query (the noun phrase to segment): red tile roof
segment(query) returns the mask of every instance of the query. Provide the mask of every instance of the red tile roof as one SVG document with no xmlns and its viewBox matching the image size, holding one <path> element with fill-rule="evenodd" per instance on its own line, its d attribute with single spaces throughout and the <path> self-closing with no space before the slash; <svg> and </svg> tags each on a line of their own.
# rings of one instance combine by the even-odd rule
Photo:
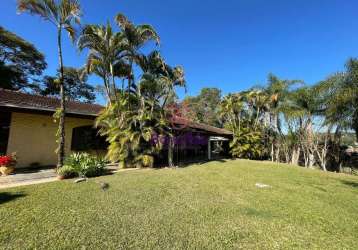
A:
<svg viewBox="0 0 358 250">
<path fill-rule="evenodd" d="M 50 97 L 46 97 L 39 95 L 28 94 L 23 92 L 0 89 L 0 106 L 4 107 L 24 109 L 31 110 L 48 111 L 52 112 L 60 107 L 60 100 L 56 98 Z M 103 106 L 95 104 L 81 103 L 82 102 L 66 101 L 66 113 L 79 115 L 92 116 L 97 116 L 99 112 L 103 109 Z"/>
<path fill-rule="evenodd" d="M 56 98 L 51 97 L 47 97 L 39 95 L 30 94 L 17 91 L 6 90 L 0 88 L 0 107 L 16 108 L 26 110 L 41 111 L 45 111 L 54 112 L 60 105 L 60 100 Z M 172 126 L 177 129 L 193 128 L 196 129 L 210 132 L 214 134 L 223 135 L 233 135 L 230 131 L 223 129 L 200 123 L 194 122 L 180 117 L 176 117 L 171 120 Z M 96 104 L 92 104 L 70 101 L 66 101 L 66 113 L 70 114 L 96 117 L 104 107 L 100 105 Z"/>
<path fill-rule="evenodd" d="M 219 128 L 209 125 L 201 123 L 191 121 L 181 117 L 175 117 L 171 119 L 171 123 L 172 123 L 174 128 L 183 129 L 187 128 L 185 127 L 192 128 L 202 130 L 214 133 L 214 134 L 223 135 L 232 135 L 232 132 L 225 129 Z"/>
</svg>

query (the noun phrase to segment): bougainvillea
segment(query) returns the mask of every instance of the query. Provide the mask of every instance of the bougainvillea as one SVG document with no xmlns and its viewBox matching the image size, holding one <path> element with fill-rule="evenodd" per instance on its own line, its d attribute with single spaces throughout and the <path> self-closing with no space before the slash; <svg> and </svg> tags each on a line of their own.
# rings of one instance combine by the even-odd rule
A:
<svg viewBox="0 0 358 250">
<path fill-rule="evenodd" d="M 14 164 L 15 160 L 12 156 L 0 156 L 0 166 L 10 166 Z"/>
</svg>

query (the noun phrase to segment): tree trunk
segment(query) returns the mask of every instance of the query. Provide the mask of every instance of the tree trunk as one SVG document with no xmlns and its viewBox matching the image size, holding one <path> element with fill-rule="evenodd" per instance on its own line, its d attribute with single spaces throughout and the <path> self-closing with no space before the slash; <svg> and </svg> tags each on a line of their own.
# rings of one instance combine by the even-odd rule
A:
<svg viewBox="0 0 358 250">
<path fill-rule="evenodd" d="M 300 164 L 299 163 L 300 152 L 300 148 L 298 146 L 296 149 L 295 147 L 292 151 L 292 153 L 291 164 L 296 165 Z"/>
<path fill-rule="evenodd" d="M 314 140 L 313 142 L 314 138 L 313 129 L 313 125 L 311 117 L 308 119 L 307 130 L 307 143 L 308 151 L 307 149 L 308 159 L 308 167 L 311 168 L 312 168 L 315 162 L 314 152 L 313 148 Z"/>
<path fill-rule="evenodd" d="M 276 143 L 275 147 L 276 145 L 275 156 L 275 160 L 278 164 L 280 161 L 280 149 L 278 145 Z"/>
<path fill-rule="evenodd" d="M 112 100 L 110 90 L 108 85 L 107 76 L 103 75 L 102 78 L 104 83 L 106 94 L 108 104 L 111 104 L 112 102 Z"/>
<path fill-rule="evenodd" d="M 269 126 L 270 122 L 270 113 L 269 112 L 265 112 L 264 117 L 264 127 L 267 128 L 265 127 Z"/>
<path fill-rule="evenodd" d="M 132 83 L 132 79 L 133 73 L 132 75 L 133 67 L 133 60 L 134 59 L 130 58 L 130 69 L 128 77 L 128 89 L 127 91 L 128 95 L 127 99 L 128 97 L 128 105 L 130 105 L 130 90 Z"/>
<path fill-rule="evenodd" d="M 308 156 L 305 148 L 303 151 L 304 160 L 304 164 L 307 169 L 308 166 L 308 161 L 309 163 Z"/>
<path fill-rule="evenodd" d="M 116 87 L 115 78 L 113 66 L 114 65 L 110 64 L 110 68 L 111 74 L 112 85 L 113 97 L 114 97 L 117 102 L 118 100 L 117 89 Z"/>
<path fill-rule="evenodd" d="M 326 160 L 323 160 L 322 163 L 322 167 L 323 171 L 327 172 L 325 171 L 327 171 L 326 164 Z"/>
<path fill-rule="evenodd" d="M 169 167 L 174 167 L 173 160 L 173 145 L 174 147 L 173 143 L 174 145 L 173 141 L 173 137 L 171 136 L 169 136 L 168 151 L 168 163 Z"/>
<path fill-rule="evenodd" d="M 328 137 L 330 137 L 330 132 L 331 128 L 329 128 L 325 137 L 323 147 L 322 145 L 321 150 L 318 144 L 320 143 L 317 141 L 315 146 L 316 148 L 316 153 L 321 166 L 323 171 L 327 171 L 326 164 L 327 166 L 327 161 L 328 143 Z"/>
<path fill-rule="evenodd" d="M 59 136 L 58 140 L 58 159 L 57 168 L 63 167 L 63 163 L 65 154 L 65 127 L 64 129 L 65 123 L 65 99 L 64 84 L 63 79 L 64 81 L 64 72 L 63 65 L 62 50 L 61 37 L 62 33 L 62 29 L 61 25 L 58 29 L 58 54 L 59 58 L 60 76 L 59 82 L 60 88 L 60 97 L 61 101 L 60 106 L 61 111 L 59 119 L 58 136 Z"/>
<path fill-rule="evenodd" d="M 358 112 L 357 110 L 354 114 L 353 119 L 353 130 L 355 131 L 357 143 L 358 141 Z"/>
<path fill-rule="evenodd" d="M 309 168 L 313 168 L 315 162 L 315 158 L 313 153 L 309 151 L 308 156 L 308 166 Z"/>
<path fill-rule="evenodd" d="M 344 172 L 343 169 L 343 165 L 342 167 L 343 163 L 341 162 L 339 162 L 339 173 L 343 173 Z"/>
</svg>

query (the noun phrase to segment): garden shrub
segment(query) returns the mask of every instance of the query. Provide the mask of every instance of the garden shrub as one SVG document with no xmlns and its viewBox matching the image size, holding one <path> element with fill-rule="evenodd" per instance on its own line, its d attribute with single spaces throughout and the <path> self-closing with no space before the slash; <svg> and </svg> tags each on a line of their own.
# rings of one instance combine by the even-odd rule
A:
<svg viewBox="0 0 358 250">
<path fill-rule="evenodd" d="M 65 179 L 75 177 L 77 175 L 75 171 L 72 166 L 66 165 L 62 166 L 64 167 L 59 168 L 57 173 L 59 174 L 57 175 L 64 177 Z"/>
<path fill-rule="evenodd" d="M 256 160 L 262 159 L 265 152 L 265 149 L 263 141 L 263 135 L 262 131 L 258 129 L 256 130 L 252 129 L 252 128 L 248 126 L 246 127 L 242 127 L 238 132 L 234 133 L 234 137 L 230 144 L 232 156 L 242 158 Z"/>
<path fill-rule="evenodd" d="M 105 171 L 106 163 L 103 158 L 101 158 L 96 156 L 92 156 L 87 153 L 74 153 L 67 157 L 65 161 L 65 165 L 70 167 L 79 177 L 94 177 L 102 175 Z"/>
</svg>

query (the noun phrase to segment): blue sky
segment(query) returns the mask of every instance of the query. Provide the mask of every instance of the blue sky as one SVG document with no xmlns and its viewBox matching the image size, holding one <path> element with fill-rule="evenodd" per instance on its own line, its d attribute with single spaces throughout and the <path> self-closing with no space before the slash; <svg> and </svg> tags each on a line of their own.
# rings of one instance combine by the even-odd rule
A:
<svg viewBox="0 0 358 250">
<path fill-rule="evenodd" d="M 337 71 L 342 70 L 347 58 L 358 56 L 358 1 L 354 0 L 212 0 L 184 0 L 178 1 L 166 0 L 82 0 L 81 4 L 84 12 L 83 23 L 104 23 L 108 20 L 112 21 L 116 13 L 121 12 L 125 14 L 136 24 L 148 23 L 153 25 L 161 37 L 162 42 L 160 50 L 170 65 L 182 65 L 185 69 L 189 95 L 195 95 L 204 87 L 218 87 L 225 93 L 243 90 L 257 84 L 264 84 L 268 73 L 272 72 L 282 78 L 301 79 L 310 84 L 314 83 Z M 16 14 L 16 0 L 1 0 L 1 17 L 0 25 L 35 44 L 37 48 L 45 54 L 49 65 L 46 74 L 54 74 L 57 67 L 56 35 L 54 27 L 37 17 Z M 79 54 L 66 37 L 64 45 L 64 61 L 66 66 L 82 66 L 85 61 L 85 53 Z M 91 78 L 93 83 L 101 83 L 95 78 Z M 180 91 L 180 98 L 186 94 Z"/>
</svg>

